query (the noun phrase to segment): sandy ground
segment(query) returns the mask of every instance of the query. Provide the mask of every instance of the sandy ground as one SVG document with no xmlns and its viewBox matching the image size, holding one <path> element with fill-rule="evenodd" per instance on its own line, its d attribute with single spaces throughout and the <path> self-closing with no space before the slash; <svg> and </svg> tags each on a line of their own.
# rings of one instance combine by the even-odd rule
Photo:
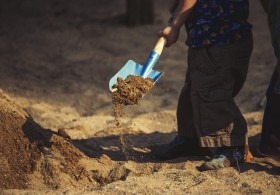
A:
<svg viewBox="0 0 280 195">
<path fill-rule="evenodd" d="M 177 44 L 165 50 L 155 69 L 166 73 L 155 85 L 150 95 L 144 97 L 138 105 L 125 108 L 128 113 L 123 122 L 129 129 L 125 132 L 115 126 L 112 110 L 111 94 L 108 89 L 108 81 L 130 58 L 142 65 L 157 40 L 156 33 L 165 26 L 169 16 L 167 10 L 168 2 L 163 0 L 155 0 L 155 24 L 127 28 L 124 24 L 125 0 L 108 1 L 88 0 L 77 1 L 71 0 L 12 0 L 14 1 L 2 0 L 0 14 L 0 88 L 7 93 L 33 117 L 35 121 L 44 128 L 56 132 L 60 129 L 64 129 L 75 143 L 79 143 L 81 151 L 88 157 L 94 159 L 109 159 L 103 168 L 109 167 L 115 163 L 120 164 L 128 171 L 115 181 L 110 180 L 97 187 L 82 191 L 68 186 L 55 190 L 30 186 L 30 190 L 7 190 L 2 193 L 19 194 L 52 194 L 56 193 L 77 194 L 199 194 L 280 194 L 280 162 L 272 159 L 256 157 L 252 163 L 241 165 L 241 174 L 233 168 L 216 171 L 199 172 L 196 168 L 203 162 L 204 158 L 190 157 L 161 162 L 154 159 L 148 152 L 146 146 L 170 141 L 176 134 L 176 120 L 175 115 L 178 95 L 183 84 L 186 68 L 187 48 L 184 43 L 186 36 L 183 30 Z M 275 59 L 271 46 L 265 15 L 258 1 L 251 0 L 251 12 L 249 21 L 254 25 L 254 48 L 246 83 L 236 100 L 247 120 L 249 128 L 249 143 L 254 152 L 257 147 L 260 136 L 263 108 L 261 104 L 271 75 L 275 65 Z M 122 147 L 119 142 L 120 134 L 124 136 L 126 146 Z"/>
</svg>

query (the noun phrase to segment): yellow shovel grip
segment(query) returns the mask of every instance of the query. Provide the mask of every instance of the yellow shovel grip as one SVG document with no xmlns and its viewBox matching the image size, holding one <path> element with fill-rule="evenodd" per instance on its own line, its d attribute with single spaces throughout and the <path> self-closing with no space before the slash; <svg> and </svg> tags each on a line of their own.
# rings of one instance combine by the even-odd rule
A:
<svg viewBox="0 0 280 195">
<path fill-rule="evenodd" d="M 155 52 L 160 55 L 161 55 L 162 52 L 166 44 L 166 38 L 162 37 L 160 37 L 157 42 L 153 50 Z"/>
</svg>

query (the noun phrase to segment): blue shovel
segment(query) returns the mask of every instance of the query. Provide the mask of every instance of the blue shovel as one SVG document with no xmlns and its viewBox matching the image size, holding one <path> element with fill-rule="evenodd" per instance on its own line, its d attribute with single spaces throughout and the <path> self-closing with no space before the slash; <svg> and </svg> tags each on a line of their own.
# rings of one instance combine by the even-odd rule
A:
<svg viewBox="0 0 280 195">
<path fill-rule="evenodd" d="M 138 64 L 132 60 L 128 60 L 128 62 L 123 66 L 119 72 L 112 77 L 109 83 L 109 88 L 111 92 L 117 91 L 117 89 L 112 87 L 117 83 L 117 78 L 120 77 L 124 79 L 126 79 L 129 75 L 140 76 L 144 78 L 150 78 L 154 80 L 154 84 L 163 74 L 163 72 L 160 72 L 156 70 L 153 70 L 153 68 L 156 64 L 159 59 L 160 56 L 166 43 L 166 39 L 164 37 L 160 37 L 155 46 L 153 50 L 151 51 L 147 61 L 144 66 L 139 64 Z"/>
</svg>

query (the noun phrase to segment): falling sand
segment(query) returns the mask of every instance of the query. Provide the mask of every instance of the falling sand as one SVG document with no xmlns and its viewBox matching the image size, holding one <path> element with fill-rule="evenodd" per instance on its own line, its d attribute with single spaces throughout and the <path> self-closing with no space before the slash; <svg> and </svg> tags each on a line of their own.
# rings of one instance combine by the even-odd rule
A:
<svg viewBox="0 0 280 195">
<path fill-rule="evenodd" d="M 113 108 L 115 119 L 116 126 L 117 126 L 121 128 L 120 141 L 122 147 L 122 151 L 125 155 L 127 159 L 129 155 L 127 151 L 126 150 L 126 144 L 125 140 L 124 135 L 128 129 L 124 125 L 120 123 L 120 118 L 124 116 L 124 113 L 122 109 L 122 106 L 133 105 L 138 104 L 139 100 L 146 94 L 149 94 L 154 83 L 154 80 L 150 78 L 144 78 L 140 76 L 129 75 L 126 79 L 122 79 L 121 77 L 118 77 L 116 85 L 113 88 L 112 96 Z"/>
</svg>

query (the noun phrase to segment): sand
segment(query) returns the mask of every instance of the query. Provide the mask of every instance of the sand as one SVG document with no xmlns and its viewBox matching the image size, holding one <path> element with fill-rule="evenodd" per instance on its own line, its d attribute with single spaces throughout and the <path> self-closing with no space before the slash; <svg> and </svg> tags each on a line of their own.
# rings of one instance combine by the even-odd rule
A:
<svg viewBox="0 0 280 195">
<path fill-rule="evenodd" d="M 126 116 L 121 120 L 125 127 L 124 141 L 126 144 L 124 149 L 120 141 L 120 135 L 123 129 L 116 126 L 113 113 L 113 107 L 108 82 L 130 58 L 142 65 L 157 41 L 156 33 L 165 26 L 169 16 L 167 10 L 168 2 L 163 0 L 155 0 L 155 24 L 127 28 L 124 24 L 125 0 L 106 1 L 88 0 L 79 1 L 69 0 L 31 0 L 27 1 L 15 0 L 2 0 L 0 15 L 0 88 L 4 91 L 0 97 L 1 109 L 1 133 L 6 132 L 1 138 L 1 164 L 0 181 L 10 181 L 1 186 L 0 194 L 146 194 L 280 194 L 280 165 L 278 160 L 258 156 L 256 151 L 259 144 L 265 92 L 271 75 L 276 63 L 271 46 L 265 15 L 258 1 L 251 0 L 251 10 L 250 21 L 254 26 L 254 48 L 247 80 L 236 100 L 248 123 L 249 131 L 249 142 L 252 152 L 255 156 L 252 163 L 240 164 L 241 174 L 234 167 L 216 171 L 198 172 L 197 167 L 206 159 L 202 157 L 184 157 L 168 161 L 159 161 L 149 154 L 147 146 L 157 143 L 165 143 L 173 139 L 176 134 L 176 109 L 178 96 L 183 85 L 186 68 L 187 48 L 184 44 L 186 37 L 183 28 L 177 44 L 164 50 L 158 64 L 153 68 L 165 73 L 152 89 L 151 94 L 142 98 L 138 105 L 125 107 Z M 23 127 L 27 120 L 32 134 L 26 134 Z M 27 138 L 37 137 L 33 142 Z M 16 148 L 16 140 L 21 140 Z M 13 157 L 15 161 L 6 161 Z"/>
</svg>

